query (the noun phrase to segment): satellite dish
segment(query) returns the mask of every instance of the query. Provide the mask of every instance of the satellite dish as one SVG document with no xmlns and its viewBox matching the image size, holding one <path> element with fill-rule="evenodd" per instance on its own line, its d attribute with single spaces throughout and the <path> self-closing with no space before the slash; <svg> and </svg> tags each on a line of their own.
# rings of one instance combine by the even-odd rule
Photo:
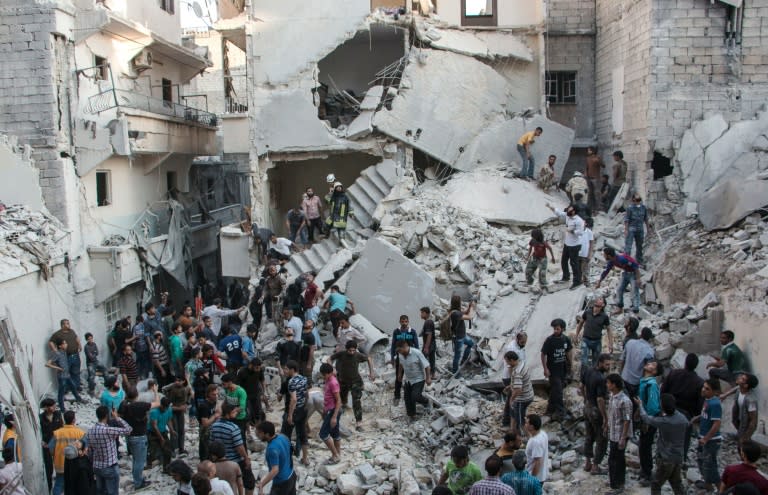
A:
<svg viewBox="0 0 768 495">
<path fill-rule="evenodd" d="M 192 9 L 194 13 L 198 18 L 202 18 L 203 16 L 203 12 L 201 7 L 198 2 L 192 2 Z"/>
</svg>

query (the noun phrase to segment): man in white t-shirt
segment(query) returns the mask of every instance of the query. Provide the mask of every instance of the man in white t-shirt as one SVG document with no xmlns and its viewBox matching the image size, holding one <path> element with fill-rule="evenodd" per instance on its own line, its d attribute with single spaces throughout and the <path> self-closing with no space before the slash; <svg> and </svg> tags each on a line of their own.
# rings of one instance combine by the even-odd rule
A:
<svg viewBox="0 0 768 495">
<path fill-rule="evenodd" d="M 529 436 L 526 446 L 526 451 L 527 463 L 526 470 L 542 482 L 546 481 L 548 477 L 548 437 L 545 431 L 541 431 L 541 417 L 535 414 L 527 415 L 525 424 L 525 428 Z"/>
<path fill-rule="evenodd" d="M 594 249 L 594 235 L 592 229 L 594 221 L 590 216 L 585 219 L 585 227 L 581 237 L 581 248 L 579 253 L 579 257 L 581 266 L 582 283 L 586 286 L 589 286 L 589 270 L 590 262 L 592 258 Z"/>
<path fill-rule="evenodd" d="M 267 245 L 267 257 L 271 259 L 276 259 L 282 261 L 286 261 L 290 259 L 291 253 L 291 248 L 296 248 L 295 244 L 288 239 L 272 234 Z"/>
</svg>

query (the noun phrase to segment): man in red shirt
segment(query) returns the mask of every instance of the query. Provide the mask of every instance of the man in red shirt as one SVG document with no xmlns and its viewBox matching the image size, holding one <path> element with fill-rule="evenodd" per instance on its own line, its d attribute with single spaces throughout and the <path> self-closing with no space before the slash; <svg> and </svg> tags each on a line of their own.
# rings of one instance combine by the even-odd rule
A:
<svg viewBox="0 0 768 495">
<path fill-rule="evenodd" d="M 746 441 L 741 444 L 739 451 L 742 463 L 727 466 L 722 474 L 720 488 L 720 493 L 724 493 L 729 488 L 735 485 L 746 482 L 754 485 L 759 490 L 762 495 L 768 494 L 768 480 L 757 471 L 756 463 L 762 453 L 759 445 L 752 441 Z"/>
<path fill-rule="evenodd" d="M 323 420 L 319 435 L 330 451 L 332 456 L 324 464 L 331 465 L 340 462 L 341 447 L 340 425 L 341 407 L 340 386 L 335 374 L 333 366 L 327 363 L 323 363 L 320 367 L 320 372 L 325 382 L 324 393 L 324 409 Z"/>
</svg>

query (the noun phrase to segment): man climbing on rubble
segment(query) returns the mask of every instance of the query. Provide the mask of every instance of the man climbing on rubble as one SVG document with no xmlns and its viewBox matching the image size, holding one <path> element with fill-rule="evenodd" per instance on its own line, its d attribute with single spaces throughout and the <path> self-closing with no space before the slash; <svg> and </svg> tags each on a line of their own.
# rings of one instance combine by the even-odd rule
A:
<svg viewBox="0 0 768 495">
<path fill-rule="evenodd" d="M 609 442 L 609 485 L 612 490 L 611 495 L 618 495 L 623 493 L 626 477 L 626 462 L 625 451 L 628 439 L 632 437 L 632 426 L 633 408 L 631 400 L 624 391 L 624 382 L 618 374 L 609 374 L 606 378 L 606 386 L 610 396 L 608 407 L 607 420 L 603 428 Z"/>
<path fill-rule="evenodd" d="M 308 234 L 308 223 L 307 218 L 303 210 L 303 200 L 302 203 L 296 207 L 289 209 L 286 215 L 286 226 L 289 232 L 289 240 L 295 244 L 300 244 L 305 247 L 309 243 Z"/>
<path fill-rule="evenodd" d="M 416 418 L 416 404 L 419 403 L 426 407 L 430 406 L 429 400 L 423 396 L 424 387 L 431 384 L 431 375 L 428 361 L 418 349 L 412 348 L 407 340 L 400 340 L 397 345 L 397 352 L 400 356 L 399 364 L 397 373 L 403 376 L 404 388 L 404 398 L 407 416 L 412 420 Z"/>
<path fill-rule="evenodd" d="M 547 193 L 552 186 L 557 186 L 557 184 L 554 167 L 556 160 L 556 155 L 549 155 L 547 164 L 539 169 L 538 180 L 538 187 Z"/>
<path fill-rule="evenodd" d="M 328 205 L 329 215 L 326 220 L 326 225 L 331 231 L 335 230 L 340 242 L 344 245 L 345 233 L 347 225 L 348 216 L 354 217 L 354 213 L 351 209 L 350 201 L 341 182 L 335 182 L 333 186 L 333 191 L 327 201 Z"/>
<path fill-rule="evenodd" d="M 399 370 L 399 355 L 397 352 L 397 344 L 401 341 L 407 341 L 411 347 L 419 348 L 419 344 L 417 332 L 409 324 L 409 319 L 407 315 L 401 315 L 399 319 L 400 326 L 393 331 L 390 349 L 390 360 L 395 370 Z M 402 376 L 397 372 L 394 390 L 394 405 L 398 406 L 401 398 L 402 380 Z"/>
<path fill-rule="evenodd" d="M 358 343 L 359 346 L 364 346 L 367 340 L 364 334 L 351 325 L 348 316 L 344 315 L 339 318 L 339 326 L 337 338 L 337 344 L 335 352 L 338 352 L 344 350 L 347 342 L 353 340 Z"/>
<path fill-rule="evenodd" d="M 594 367 L 584 370 L 581 379 L 581 390 L 584 401 L 584 412 L 586 431 L 584 443 L 584 453 L 586 460 L 584 470 L 596 475 L 604 474 L 600 467 L 607 450 L 607 438 L 604 431 L 604 427 L 607 423 L 607 402 L 608 396 L 605 375 L 610 369 L 612 362 L 609 354 L 600 354 Z"/>
<path fill-rule="evenodd" d="M 550 322 L 553 332 L 545 341 L 541 350 L 541 360 L 544 376 L 548 379 L 550 387 L 549 400 L 547 405 L 546 414 L 556 417 L 562 417 L 571 416 L 563 401 L 563 394 L 566 378 L 571 369 L 573 347 L 570 339 L 564 333 L 566 325 L 565 321 L 559 318 Z"/>
<path fill-rule="evenodd" d="M 707 366 L 710 378 L 723 380 L 730 384 L 734 384 L 737 374 L 745 372 L 749 372 L 746 359 L 742 350 L 734 343 L 735 335 L 731 330 L 726 330 L 720 333 L 721 353 L 720 357 L 715 357 L 715 361 L 708 364 Z"/>
<path fill-rule="evenodd" d="M 315 231 L 321 234 L 323 230 L 322 219 L 323 209 L 322 202 L 319 197 L 315 195 L 312 187 L 307 187 L 305 191 L 306 197 L 302 200 L 301 207 L 305 214 L 308 233 L 308 239 L 310 243 L 315 243 Z"/>
<path fill-rule="evenodd" d="M 588 196 L 589 188 L 586 180 L 581 172 L 574 172 L 574 173 L 570 180 L 566 183 L 565 190 L 567 194 L 570 201 L 575 201 L 575 194 L 581 194 L 583 198 Z"/>
<path fill-rule="evenodd" d="M 589 146 L 586 152 L 586 161 L 585 172 L 588 180 L 589 194 L 589 199 L 588 204 L 592 209 L 597 210 L 602 201 L 600 192 L 601 186 L 601 178 L 605 165 L 601 157 L 599 156 L 595 147 Z"/>
<path fill-rule="evenodd" d="M 594 366 L 597 362 L 598 357 L 602 351 L 602 344 L 603 332 L 606 332 L 608 339 L 608 352 L 613 354 L 613 335 L 610 326 L 610 318 L 605 312 L 605 299 L 602 297 L 596 297 L 591 308 L 585 309 L 583 313 L 577 318 L 578 322 L 574 339 L 574 344 L 578 345 L 582 329 L 584 329 L 584 334 L 581 340 L 581 368 L 582 372 L 590 366 Z"/>
<path fill-rule="evenodd" d="M 632 310 L 635 314 L 639 313 L 640 299 L 640 265 L 635 259 L 625 253 L 617 254 L 614 248 L 609 246 L 602 249 L 607 264 L 594 288 L 598 290 L 603 281 L 614 267 L 622 271 L 622 275 L 621 280 L 616 291 L 616 301 L 617 310 L 612 313 L 612 315 L 618 315 L 624 313 L 624 293 L 629 285 L 631 286 L 632 294 Z"/>
<path fill-rule="evenodd" d="M 616 196 L 621 188 L 627 180 L 628 166 L 624 158 L 623 152 L 619 150 L 615 150 L 612 155 L 614 162 L 612 170 L 612 183 L 610 195 L 608 203 L 608 207 L 610 207 Z"/>
<path fill-rule="evenodd" d="M 450 301 L 449 312 L 453 337 L 453 353 L 452 372 L 455 376 L 459 371 L 459 366 L 465 362 L 469 357 L 474 341 L 467 336 L 465 321 L 471 321 L 474 317 L 475 301 L 470 301 L 466 310 L 462 311 L 462 307 L 461 297 L 457 294 L 453 294 Z"/>
<path fill-rule="evenodd" d="M 554 254 L 549 243 L 545 241 L 542 231 L 538 227 L 531 230 L 531 239 L 529 242 L 528 252 L 526 258 L 527 263 L 525 271 L 526 282 L 530 287 L 534 281 L 533 276 L 537 269 L 539 273 L 539 284 L 542 291 L 546 291 L 547 285 L 547 251 L 549 251 L 551 258 L 551 262 L 555 262 Z"/>
<path fill-rule="evenodd" d="M 650 233 L 651 229 L 649 222 L 648 212 L 646 207 L 642 202 L 641 196 L 636 192 L 632 198 L 632 203 L 626 209 L 624 217 L 625 253 L 629 255 L 632 251 L 632 244 L 635 243 L 635 258 L 640 265 L 643 265 L 643 247 L 646 228 Z"/>
<path fill-rule="evenodd" d="M 323 309 L 327 310 L 332 326 L 334 336 L 337 336 L 341 317 L 345 315 L 347 310 L 348 304 L 353 315 L 355 311 L 354 305 L 345 294 L 341 292 L 338 285 L 332 285 L 328 297 L 323 305 Z"/>
<path fill-rule="evenodd" d="M 543 134 L 543 128 L 537 127 L 534 131 L 530 131 L 523 134 L 517 142 L 517 150 L 521 158 L 521 166 L 520 177 L 527 179 L 534 179 L 535 163 L 532 151 L 532 147 L 535 143 L 535 139 Z"/>
<path fill-rule="evenodd" d="M 283 237 L 279 237 L 273 233 L 270 237 L 267 246 L 267 257 L 270 259 L 277 260 L 281 265 L 287 261 L 290 260 L 292 250 L 299 252 L 300 248 L 292 241 Z"/>
<path fill-rule="evenodd" d="M 573 271 L 573 282 L 570 288 L 575 289 L 582 284 L 582 279 L 579 255 L 581 248 L 581 238 L 584 228 L 584 222 L 582 218 L 577 215 L 575 207 L 570 205 L 563 211 L 557 210 L 548 202 L 547 207 L 560 219 L 565 221 L 566 225 L 563 252 L 561 261 L 562 275 L 561 282 L 568 282 Z"/>
<path fill-rule="evenodd" d="M 346 408 L 348 397 L 351 393 L 352 398 L 353 410 L 356 422 L 356 429 L 362 432 L 362 402 L 361 402 L 364 385 L 363 379 L 359 372 L 359 363 L 368 362 L 369 377 L 372 383 L 375 379 L 375 374 L 373 364 L 371 357 L 358 351 L 358 345 L 354 340 L 350 340 L 345 345 L 345 350 L 337 352 L 328 357 L 327 362 L 332 365 L 335 360 L 337 374 L 340 386 L 340 393 L 342 404 Z"/>
</svg>

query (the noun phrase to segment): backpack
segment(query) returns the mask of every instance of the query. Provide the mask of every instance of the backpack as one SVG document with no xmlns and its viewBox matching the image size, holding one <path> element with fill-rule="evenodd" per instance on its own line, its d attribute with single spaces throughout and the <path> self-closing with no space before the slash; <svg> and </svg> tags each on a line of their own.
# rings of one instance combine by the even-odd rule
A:
<svg viewBox="0 0 768 495">
<path fill-rule="evenodd" d="M 445 318 L 440 322 L 439 329 L 439 335 L 440 339 L 446 341 L 453 340 L 454 334 L 453 324 L 451 316 L 451 312 L 449 312 Z"/>
</svg>

